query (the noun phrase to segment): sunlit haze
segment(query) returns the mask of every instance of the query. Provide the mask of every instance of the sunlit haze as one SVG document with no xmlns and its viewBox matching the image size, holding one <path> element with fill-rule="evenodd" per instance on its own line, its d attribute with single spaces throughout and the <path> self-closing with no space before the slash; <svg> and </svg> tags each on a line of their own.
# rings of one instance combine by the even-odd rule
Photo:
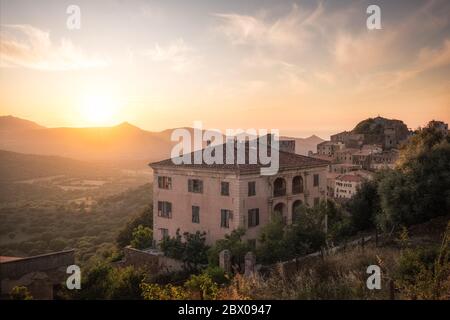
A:
<svg viewBox="0 0 450 320">
<path fill-rule="evenodd" d="M 450 26 L 448 1 L 376 1 L 382 9 L 382 29 L 369 31 L 366 27 L 368 1 L 203 1 L 76 1 L 81 10 L 81 30 L 69 30 L 66 26 L 68 1 L 39 1 L 40 10 L 36 10 L 36 1 L 1 0 L 0 114 L 25 118 L 49 127 L 70 126 L 108 126 L 127 121 L 147 130 L 157 131 L 182 126 L 191 126 L 195 120 L 201 120 L 208 128 L 277 128 L 286 134 L 302 136 L 314 133 L 327 137 L 330 133 L 352 128 L 360 119 L 378 116 L 401 119 L 412 129 L 425 125 L 431 118 L 450 122 Z"/>
</svg>

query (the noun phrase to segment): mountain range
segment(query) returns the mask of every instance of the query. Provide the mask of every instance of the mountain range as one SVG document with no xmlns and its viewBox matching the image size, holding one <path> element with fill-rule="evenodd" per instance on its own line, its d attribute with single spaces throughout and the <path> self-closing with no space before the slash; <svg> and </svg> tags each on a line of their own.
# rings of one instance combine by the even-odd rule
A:
<svg viewBox="0 0 450 320">
<path fill-rule="evenodd" d="M 159 132 L 146 131 L 126 122 L 116 126 L 106 127 L 94 127 L 80 128 L 70 127 L 48 128 L 31 121 L 11 116 L 0 116 L 0 149 L 20 153 L 63 157 L 86 161 L 94 161 L 129 168 L 141 168 L 150 162 L 169 158 L 172 147 L 176 142 L 171 141 L 172 128 Z M 296 153 L 307 155 L 309 150 L 315 151 L 317 144 L 324 140 L 316 136 L 312 136 L 308 138 L 289 138 L 296 140 Z M 194 128 L 185 128 L 193 134 Z"/>
</svg>

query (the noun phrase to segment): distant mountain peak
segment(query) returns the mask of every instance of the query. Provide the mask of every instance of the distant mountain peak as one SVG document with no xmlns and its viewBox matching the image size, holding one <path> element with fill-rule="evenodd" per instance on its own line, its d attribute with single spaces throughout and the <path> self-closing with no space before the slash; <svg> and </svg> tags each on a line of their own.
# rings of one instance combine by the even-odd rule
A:
<svg viewBox="0 0 450 320">
<path fill-rule="evenodd" d="M 26 130 L 38 129 L 42 129 L 46 128 L 34 122 L 9 115 L 5 115 L 7 116 L 0 116 L 0 130 L 3 131 L 15 131 Z"/>
<path fill-rule="evenodd" d="M 131 130 L 141 130 L 140 128 L 136 126 L 129 123 L 130 122 L 124 121 L 126 122 L 123 122 L 116 126 L 117 128 Z"/>
</svg>

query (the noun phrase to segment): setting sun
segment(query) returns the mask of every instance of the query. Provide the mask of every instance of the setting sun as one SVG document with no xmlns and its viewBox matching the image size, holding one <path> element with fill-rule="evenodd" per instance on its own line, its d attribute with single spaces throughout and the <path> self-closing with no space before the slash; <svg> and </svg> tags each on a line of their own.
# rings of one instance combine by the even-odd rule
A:
<svg viewBox="0 0 450 320">
<path fill-rule="evenodd" d="M 118 107 L 117 103 L 112 97 L 104 95 L 89 95 L 84 98 L 82 104 L 82 116 L 85 121 L 92 125 L 110 125 L 114 123 L 114 119 L 117 115 L 117 111 Z"/>
</svg>

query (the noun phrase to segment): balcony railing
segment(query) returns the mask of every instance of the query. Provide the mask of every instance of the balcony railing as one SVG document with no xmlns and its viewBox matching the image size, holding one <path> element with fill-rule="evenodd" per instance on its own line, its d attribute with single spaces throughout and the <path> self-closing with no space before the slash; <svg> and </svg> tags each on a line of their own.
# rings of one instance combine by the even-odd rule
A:
<svg viewBox="0 0 450 320">
<path fill-rule="evenodd" d="M 286 195 L 286 188 L 277 188 L 279 189 L 275 189 L 274 192 L 274 197 L 278 197 Z"/>
</svg>

